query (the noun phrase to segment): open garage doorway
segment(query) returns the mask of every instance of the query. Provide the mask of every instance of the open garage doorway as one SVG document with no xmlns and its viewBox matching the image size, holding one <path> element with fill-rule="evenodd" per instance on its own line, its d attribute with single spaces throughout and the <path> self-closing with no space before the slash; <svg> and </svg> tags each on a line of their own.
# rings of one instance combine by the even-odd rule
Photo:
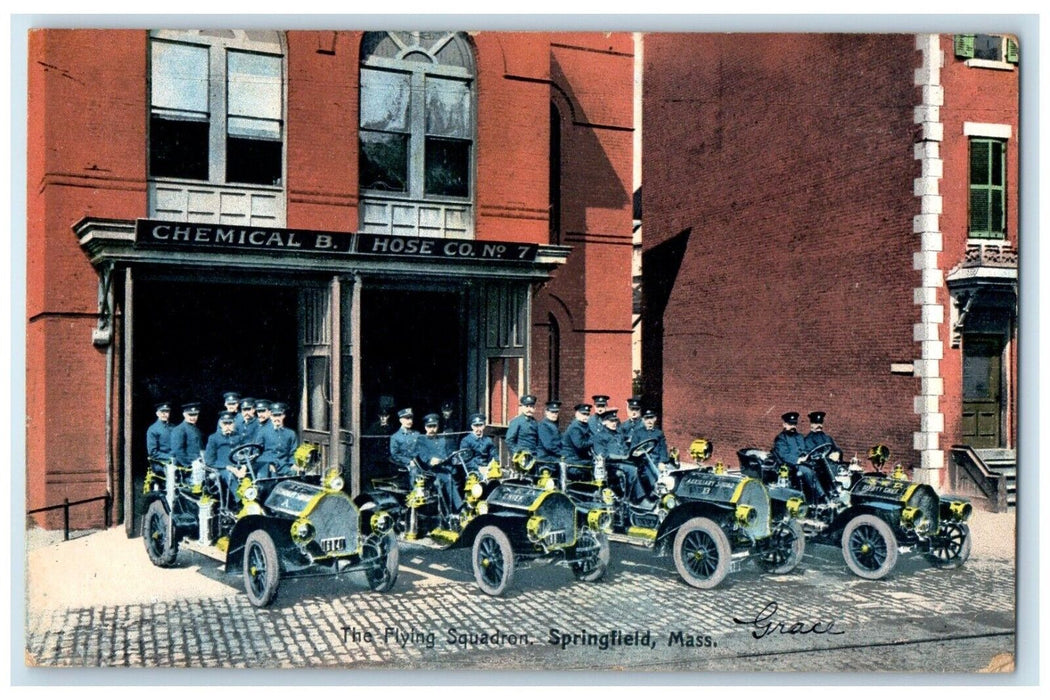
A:
<svg viewBox="0 0 1050 700">
<path fill-rule="evenodd" d="M 387 462 L 389 438 L 375 434 L 374 425 L 381 397 L 391 397 L 395 411 L 410 406 L 415 414 L 415 430 L 423 431 L 422 419 L 425 414 L 439 411 L 443 401 L 452 401 L 455 407 L 451 422 L 454 430 L 462 430 L 471 407 L 464 407 L 467 364 L 465 306 L 462 293 L 452 290 L 411 290 L 366 285 L 361 296 L 361 357 L 362 421 L 361 460 L 362 482 L 367 485 L 371 476 L 391 472 Z M 399 425 L 395 415 L 392 419 L 391 431 Z"/>
<path fill-rule="evenodd" d="M 215 430 L 224 391 L 237 391 L 246 396 L 286 402 L 298 407 L 297 338 L 297 291 L 294 287 L 178 281 L 137 280 L 135 287 L 132 353 L 132 476 L 131 497 L 140 499 L 146 471 L 146 428 L 156 420 L 154 404 L 162 399 L 173 402 L 172 424 L 182 421 L 180 403 L 195 400 L 202 402 L 198 425 L 205 439 Z M 300 416 L 289 415 L 289 425 L 296 426 Z"/>
</svg>

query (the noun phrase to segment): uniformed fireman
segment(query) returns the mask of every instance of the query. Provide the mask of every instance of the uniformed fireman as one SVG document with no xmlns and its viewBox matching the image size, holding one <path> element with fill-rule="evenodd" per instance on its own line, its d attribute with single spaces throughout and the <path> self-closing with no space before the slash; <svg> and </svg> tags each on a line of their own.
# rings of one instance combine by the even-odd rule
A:
<svg viewBox="0 0 1050 700">
<path fill-rule="evenodd" d="M 512 457 L 523 450 L 536 455 L 538 444 L 538 424 L 534 416 L 535 411 L 536 397 L 530 394 L 526 394 L 519 400 L 519 415 L 510 421 L 505 438 L 508 450 Z"/>
<path fill-rule="evenodd" d="M 223 485 L 227 506 L 232 507 L 234 503 L 239 502 L 240 498 L 237 494 L 237 488 L 240 480 L 247 475 L 247 465 L 237 467 L 230 458 L 231 452 L 240 445 L 235 423 L 236 413 L 232 411 L 225 411 L 220 414 L 218 422 L 218 430 L 208 437 L 204 458 L 206 465 L 215 469 Z"/>
<path fill-rule="evenodd" d="M 808 466 L 801 463 L 806 450 L 805 438 L 796 430 L 799 417 L 798 412 L 787 412 L 782 415 L 782 430 L 775 438 L 771 452 L 777 466 L 786 465 L 797 470 L 797 474 L 810 503 L 820 503 L 824 502 L 826 495 L 816 476 L 815 472 Z"/>
<path fill-rule="evenodd" d="M 608 406 L 609 396 L 600 394 L 592 396 L 593 406 L 593 411 L 589 421 L 589 426 L 593 434 L 597 434 L 604 428 L 602 417 Z"/>
<path fill-rule="evenodd" d="M 155 412 L 157 419 L 147 430 L 146 436 L 147 446 L 147 455 L 151 462 L 166 462 L 172 458 L 171 437 L 173 427 L 169 420 L 172 407 L 171 402 L 163 401 L 155 404 Z M 162 473 L 163 469 L 158 465 L 152 465 L 155 470 Z"/>
<path fill-rule="evenodd" d="M 236 415 L 238 413 L 241 397 L 238 392 L 228 391 L 223 394 L 224 411 L 228 412 L 232 412 Z M 221 428 L 220 421 L 217 419 L 216 432 L 219 432 Z"/>
<path fill-rule="evenodd" d="M 589 425 L 591 414 L 591 405 L 586 403 L 579 403 L 574 408 L 574 419 L 566 429 L 562 437 L 563 457 L 570 463 L 582 464 L 589 463 L 592 457 L 593 434 Z"/>
<path fill-rule="evenodd" d="M 610 475 L 614 477 L 618 474 L 622 480 L 624 497 L 637 504 L 648 505 L 645 500 L 646 494 L 639 480 L 637 467 L 628 461 L 628 451 L 624 437 L 619 430 L 618 412 L 616 408 L 607 408 L 602 415 L 603 430 L 595 436 L 593 447 L 594 455 L 605 458 Z"/>
<path fill-rule="evenodd" d="M 251 397 L 243 397 L 240 402 L 240 410 L 235 419 L 235 431 L 239 436 L 242 444 L 248 444 L 254 442 L 253 439 L 258 426 L 255 413 L 255 399 Z"/>
<path fill-rule="evenodd" d="M 559 417 L 561 401 L 551 400 L 545 404 L 543 420 L 539 421 L 537 428 L 537 446 L 536 458 L 542 462 L 558 462 L 561 458 L 562 449 L 560 433 L 557 422 Z"/>
<path fill-rule="evenodd" d="M 466 463 L 467 469 L 476 472 L 497 458 L 498 450 L 492 438 L 484 434 L 486 423 L 485 414 L 477 413 L 470 417 L 471 432 L 464 436 L 460 442 L 459 449 L 464 450 L 470 450 L 471 456 Z"/>
<path fill-rule="evenodd" d="M 171 437 L 171 449 L 177 464 L 184 466 L 189 466 L 202 455 L 204 444 L 203 436 L 196 424 L 198 420 L 200 411 L 200 402 L 193 401 L 182 404 L 183 421 L 172 430 Z"/>
<path fill-rule="evenodd" d="M 435 413 L 424 416 L 424 425 L 425 433 L 417 438 L 415 456 L 420 466 L 426 471 L 434 476 L 435 484 L 439 497 L 447 507 L 449 513 L 458 513 L 463 507 L 464 502 L 454 483 L 452 469 L 446 462 L 449 455 L 447 436 L 439 434 L 440 416 Z"/>
<path fill-rule="evenodd" d="M 841 460 L 841 450 L 831 436 L 824 432 L 823 427 L 827 412 L 821 411 L 814 411 L 807 414 L 810 425 L 810 430 L 805 437 L 805 449 L 808 454 L 818 447 L 829 444 L 831 448 L 830 456 L 833 461 Z M 838 487 L 834 480 L 834 475 L 829 470 L 827 464 L 821 463 L 813 465 L 823 488 L 829 493 Z"/>
<path fill-rule="evenodd" d="M 633 439 L 634 431 L 642 426 L 642 403 L 640 397 L 635 396 L 628 398 L 626 404 L 628 417 L 621 423 L 620 428 L 629 447 L 634 444 Z"/>
<path fill-rule="evenodd" d="M 260 444 L 263 442 L 264 436 L 272 426 L 270 421 L 271 413 L 271 401 L 264 399 L 256 399 L 254 403 L 256 422 L 256 429 L 253 441 Z"/>
<path fill-rule="evenodd" d="M 389 456 L 391 461 L 400 468 L 408 468 L 416 452 L 416 442 L 420 436 L 419 432 L 412 429 L 414 418 L 412 408 L 404 408 L 398 411 L 399 429 L 390 436 L 389 443 Z"/>
<path fill-rule="evenodd" d="M 644 487 L 651 493 L 655 487 L 659 476 L 659 467 L 668 463 L 670 458 L 666 441 L 663 431 L 656 427 L 657 415 L 653 409 L 647 409 L 641 413 L 641 425 L 635 428 L 632 437 L 631 446 L 636 446 L 647 440 L 653 439 L 657 442 L 649 455 L 653 462 L 657 465 L 656 469 L 645 457 L 638 464 Z"/>
<path fill-rule="evenodd" d="M 263 450 L 256 463 L 261 476 L 283 476 L 292 473 L 291 469 L 294 463 L 294 453 L 299 444 L 296 433 L 285 425 L 287 405 L 280 402 L 275 402 L 269 406 L 269 414 L 271 427 L 262 431 L 263 437 L 261 442 Z"/>
</svg>

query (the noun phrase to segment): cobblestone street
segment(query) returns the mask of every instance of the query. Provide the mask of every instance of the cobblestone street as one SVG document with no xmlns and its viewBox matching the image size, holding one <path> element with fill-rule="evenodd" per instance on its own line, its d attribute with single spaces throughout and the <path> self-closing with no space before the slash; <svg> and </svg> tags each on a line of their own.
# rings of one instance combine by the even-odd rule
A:
<svg viewBox="0 0 1050 700">
<path fill-rule="evenodd" d="M 236 577 L 224 577 L 217 564 L 197 554 L 182 552 L 175 571 L 151 567 L 138 540 L 127 540 L 120 530 L 30 551 L 27 655 L 34 666 L 436 668 L 679 670 L 913 671 L 960 672 L 992 669 L 1014 652 L 1014 548 L 979 546 L 965 567 L 951 572 L 932 569 L 921 556 L 904 557 L 886 581 L 866 581 L 849 574 L 837 548 L 810 546 L 802 566 L 787 576 L 766 576 L 747 563 L 715 590 L 693 590 L 679 580 L 670 561 L 626 545 L 613 544 L 611 575 L 595 585 L 577 582 L 566 568 L 544 564 L 520 571 L 505 598 L 487 597 L 475 587 L 466 550 L 443 552 L 413 545 L 403 547 L 400 580 L 389 594 L 369 592 L 361 576 L 284 580 L 276 603 L 266 610 L 251 607 Z M 80 557 L 93 548 L 104 548 L 110 566 L 128 565 L 104 582 L 106 564 L 78 587 L 76 566 L 61 583 L 45 572 L 34 577 L 35 557 L 59 567 L 63 556 Z M 761 614 L 768 623 L 801 624 L 806 634 L 765 633 L 753 623 Z M 67 589 L 51 596 L 33 588 L 57 585 Z M 82 592 L 100 583 L 105 595 Z M 570 636 L 596 632 L 597 638 Z"/>
</svg>

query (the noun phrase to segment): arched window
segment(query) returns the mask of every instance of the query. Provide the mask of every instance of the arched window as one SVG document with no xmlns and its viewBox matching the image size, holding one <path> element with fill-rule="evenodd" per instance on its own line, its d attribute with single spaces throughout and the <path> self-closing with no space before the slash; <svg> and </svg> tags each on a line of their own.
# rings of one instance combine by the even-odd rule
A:
<svg viewBox="0 0 1050 700">
<path fill-rule="evenodd" d="M 475 72 L 473 51 L 465 35 L 451 32 L 368 32 L 362 39 L 360 74 L 359 150 L 359 180 L 362 197 L 362 230 L 409 235 L 473 235 L 471 204 L 473 197 L 474 142 L 476 137 L 475 102 Z"/>
</svg>

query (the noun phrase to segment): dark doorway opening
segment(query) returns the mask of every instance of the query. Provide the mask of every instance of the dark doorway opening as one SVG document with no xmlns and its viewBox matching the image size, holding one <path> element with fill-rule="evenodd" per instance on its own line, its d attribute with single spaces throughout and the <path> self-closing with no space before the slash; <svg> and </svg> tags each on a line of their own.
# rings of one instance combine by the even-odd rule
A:
<svg viewBox="0 0 1050 700">
<path fill-rule="evenodd" d="M 132 430 L 133 498 L 140 498 L 146 470 L 145 432 L 156 419 L 154 404 L 164 399 L 173 402 L 172 424 L 182 422 L 181 403 L 196 399 L 202 403 L 198 425 L 205 439 L 215 430 L 219 412 L 223 410 L 222 393 L 236 390 L 244 396 L 288 402 L 292 408 L 289 425 L 298 426 L 297 319 L 297 293 L 293 287 L 140 280 L 135 287 L 132 357 Z"/>
<path fill-rule="evenodd" d="M 439 413 L 443 402 L 450 400 L 455 405 L 449 426 L 442 425 L 441 429 L 464 430 L 466 412 L 463 403 L 467 357 L 465 346 L 466 325 L 461 294 L 454 291 L 408 290 L 365 286 L 361 299 L 361 391 L 363 406 L 361 450 L 362 481 L 366 486 L 370 477 L 392 471 L 388 462 L 388 438 L 376 435 L 375 424 L 381 396 L 393 398 L 395 416 L 391 420 L 391 432 L 399 426 L 395 411 L 410 406 L 415 414 L 414 430 L 423 431 L 423 416 L 428 413 Z"/>
</svg>

